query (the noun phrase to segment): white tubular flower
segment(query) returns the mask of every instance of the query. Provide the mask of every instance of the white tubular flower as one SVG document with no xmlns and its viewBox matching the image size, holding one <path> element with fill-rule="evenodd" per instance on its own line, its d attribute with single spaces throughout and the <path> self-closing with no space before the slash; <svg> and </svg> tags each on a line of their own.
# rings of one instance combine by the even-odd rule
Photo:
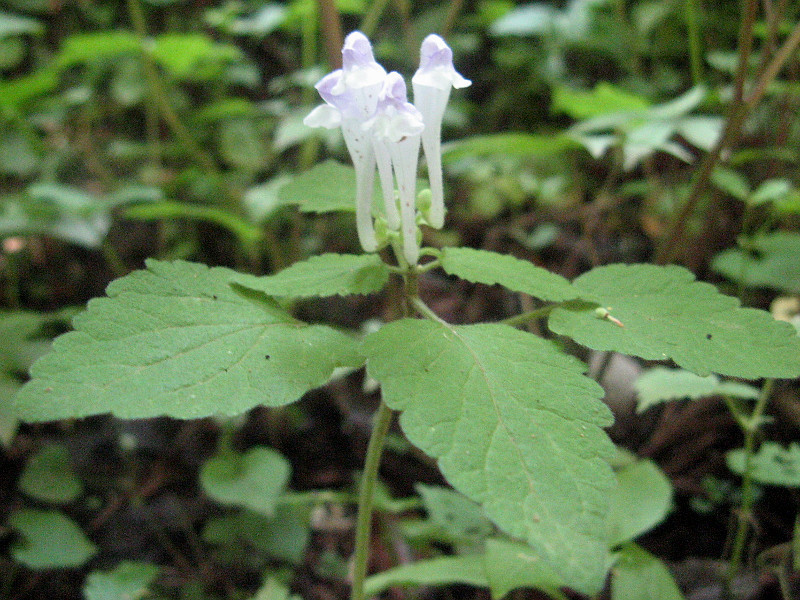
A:
<svg viewBox="0 0 800 600">
<path fill-rule="evenodd" d="M 359 239 L 363 249 L 368 252 L 376 251 L 378 245 L 372 218 L 372 198 L 376 160 L 371 136 L 362 126 L 363 122 L 374 115 L 386 73 L 384 69 L 375 61 L 369 41 L 361 32 L 354 32 L 347 36 L 343 49 L 343 68 L 327 75 L 315 85 L 325 103 L 315 108 L 303 121 L 307 126 L 332 128 L 340 126 L 356 172 L 356 220 Z"/>
<path fill-rule="evenodd" d="M 400 225 L 402 232 L 404 255 L 409 264 L 416 264 L 419 257 L 416 220 L 416 178 L 421 134 L 425 128 L 420 112 L 407 99 L 407 91 L 405 82 L 399 73 L 393 72 L 387 75 L 374 118 L 364 124 L 373 131 L 375 147 L 381 148 L 377 153 L 380 162 L 384 147 L 388 150 L 400 198 L 400 219 L 401 223 L 397 223 L 397 210 L 394 204 L 393 187 L 388 189 L 384 183 L 384 197 L 386 201 L 387 225 L 394 230 Z"/>
<path fill-rule="evenodd" d="M 422 145 L 427 163 L 432 197 L 430 213 L 428 217 L 431 227 L 440 228 L 444 225 L 444 206 L 441 155 L 441 124 L 452 87 L 459 89 L 468 86 L 472 83 L 456 72 L 452 62 L 452 51 L 440 36 L 431 33 L 422 43 L 420 53 L 420 65 L 412 80 L 414 95 L 414 104 L 423 117 L 425 128 L 422 138 Z"/>
</svg>

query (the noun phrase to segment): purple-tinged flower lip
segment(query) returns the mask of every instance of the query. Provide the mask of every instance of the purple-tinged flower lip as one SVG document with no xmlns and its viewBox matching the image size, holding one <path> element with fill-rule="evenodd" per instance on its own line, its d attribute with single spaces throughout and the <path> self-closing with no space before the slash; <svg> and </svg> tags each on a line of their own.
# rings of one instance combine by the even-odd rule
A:
<svg viewBox="0 0 800 600">
<path fill-rule="evenodd" d="M 327 74 L 314 86 L 324 101 L 327 103 L 335 106 L 341 100 L 342 94 L 336 94 L 332 91 L 339 83 L 344 72 L 340 69 L 339 69 Z"/>
<path fill-rule="evenodd" d="M 444 66 L 451 65 L 453 57 L 452 52 L 450 48 L 441 37 L 435 34 L 430 34 L 424 40 L 421 46 L 420 53 L 420 68 L 433 68 L 437 66 Z"/>
<path fill-rule="evenodd" d="M 345 39 L 342 51 L 343 59 L 343 69 L 348 69 L 357 66 L 368 66 L 375 62 L 371 44 L 368 38 L 361 31 L 352 31 Z"/>
</svg>

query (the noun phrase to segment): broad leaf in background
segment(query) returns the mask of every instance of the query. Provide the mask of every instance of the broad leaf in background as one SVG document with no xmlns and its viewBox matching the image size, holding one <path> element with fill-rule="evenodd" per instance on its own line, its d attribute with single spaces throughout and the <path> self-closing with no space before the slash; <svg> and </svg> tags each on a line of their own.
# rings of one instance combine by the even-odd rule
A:
<svg viewBox="0 0 800 600">
<path fill-rule="evenodd" d="M 611 147 L 620 146 L 623 151 L 623 168 L 631 169 L 648 156 L 658 151 L 665 152 L 687 162 L 693 161 L 693 154 L 672 139 L 678 134 L 694 146 L 707 151 L 713 147 L 721 133 L 723 120 L 718 116 L 689 115 L 704 99 L 708 91 L 701 87 L 695 87 L 676 99 L 656 106 L 631 107 L 622 110 L 601 114 L 575 124 L 569 131 L 574 139 L 584 145 L 595 158 L 599 158 Z"/>
<path fill-rule="evenodd" d="M 481 504 L 489 517 L 509 534 L 526 540 L 573 588 L 593 594 L 601 587 L 605 574 L 607 543 L 605 528 L 609 493 L 615 482 L 606 460 L 614 449 L 601 427 L 611 423 L 611 414 L 600 400 L 604 391 L 593 381 L 582 374 L 586 365 L 558 350 L 551 342 L 501 324 L 458 326 L 406 318 L 386 325 L 366 338 L 363 345 L 370 375 L 381 383 L 385 402 L 393 409 L 401 411 L 400 423 L 409 440 L 437 460 L 443 474 L 455 488 Z"/>
<path fill-rule="evenodd" d="M 739 247 L 726 250 L 715 256 L 712 262 L 712 268 L 729 279 L 744 286 L 754 288 L 764 287 L 791 293 L 800 293 L 800 234 L 792 232 L 776 232 L 749 238 L 740 238 Z"/>
<path fill-rule="evenodd" d="M 9 526 L 20 534 L 21 540 L 11 547 L 11 555 L 17 561 L 32 569 L 46 569 L 79 567 L 89 560 L 97 551 L 96 547 L 76 524 L 61 512 L 27 509 L 13 513 L 8 520 Z"/>
<path fill-rule="evenodd" d="M 83 590 L 85 600 L 132 600 L 149 597 L 148 588 L 159 574 L 161 568 L 156 565 L 144 562 L 124 561 L 109 571 L 93 571 L 87 575 Z"/>
<path fill-rule="evenodd" d="M 272 558 L 296 565 L 302 562 L 306 546 L 310 538 L 310 507 L 306 505 L 277 504 L 274 518 L 246 510 L 236 513 L 210 518 L 206 523 L 202 533 L 203 540 L 212 545 L 228 546 L 236 551 L 225 560 L 242 565 L 254 549 Z"/>
<path fill-rule="evenodd" d="M 649 360 L 673 360 L 680 366 L 701 375 L 715 373 L 750 379 L 765 377 L 792 378 L 800 376 L 800 340 L 791 324 L 776 321 L 765 311 L 741 307 L 737 299 L 720 294 L 713 285 L 696 281 L 691 272 L 678 266 L 630 265 L 617 264 L 596 268 L 580 276 L 572 283 L 591 306 L 581 302 L 559 306 L 550 315 L 549 326 L 555 333 L 573 338 L 576 342 L 597 350 L 622 352 Z M 607 311 L 619 324 L 605 317 Z"/>
<path fill-rule="evenodd" d="M 441 257 L 441 266 L 446 272 L 471 282 L 491 285 L 500 284 L 515 292 L 521 292 L 543 300 L 558 302 L 574 299 L 580 296 L 580 292 L 574 288 L 568 280 L 543 268 L 526 261 L 510 256 L 487 251 L 468 248 L 444 248 Z"/>
<path fill-rule="evenodd" d="M 761 484 L 788 487 L 800 487 L 800 445 L 793 443 L 786 448 L 774 442 L 764 442 L 751 460 L 751 467 L 753 479 Z M 735 473 L 743 476 L 746 466 L 746 454 L 744 449 L 737 449 L 729 452 L 726 456 L 728 467 Z"/>
<path fill-rule="evenodd" d="M 326 382 L 336 367 L 357 367 L 361 362 L 354 339 L 329 327 L 300 323 L 278 309 L 248 300 L 234 291 L 230 284 L 243 276 L 224 268 L 211 268 L 181 261 L 165 262 L 150 260 L 147 268 L 112 282 L 107 289 L 108 297 L 90 301 L 87 311 L 74 318 L 75 330 L 56 339 L 52 352 L 35 363 L 31 370 L 32 378 L 17 395 L 17 409 L 21 419 L 40 421 L 110 412 L 124 419 L 165 415 L 181 418 L 195 418 L 218 414 L 239 414 L 257 405 L 281 406 L 299 399 L 306 392 Z"/>
<path fill-rule="evenodd" d="M 355 211 L 355 198 L 356 188 L 354 168 L 332 160 L 328 160 L 318 164 L 299 175 L 278 190 L 278 197 L 283 204 L 295 204 L 302 212 L 321 213 L 337 211 Z"/>
<path fill-rule="evenodd" d="M 669 571 L 661 561 L 635 544 L 629 544 L 620 551 L 618 561 L 614 567 L 611 585 L 612 592 L 611 596 L 612 600 L 683 600 L 683 596 Z"/>
<path fill-rule="evenodd" d="M 262 292 L 270 296 L 280 296 L 300 298 L 355 294 L 367 294 L 380 291 L 388 281 L 389 269 L 377 254 L 347 255 L 328 253 L 312 257 L 307 260 L 295 263 L 274 275 L 241 277 L 238 283 L 244 287 Z"/>
<path fill-rule="evenodd" d="M 701 398 L 719 395 L 745 399 L 757 399 L 760 390 L 752 386 L 734 381 L 720 381 L 719 377 L 713 374 L 703 377 L 682 369 L 670 369 L 662 367 L 656 367 L 645 371 L 634 384 L 638 396 L 637 401 L 637 412 L 642 412 L 653 406 L 663 402 L 687 398 L 694 400 Z"/>
<path fill-rule="evenodd" d="M 21 490 L 28 495 L 40 500 L 53 503 L 69 503 L 78 498 L 83 492 L 83 487 L 81 482 L 74 473 L 67 448 L 59 444 L 52 443 L 43 447 L 29 459 L 23 471 L 18 484 Z"/>
<path fill-rule="evenodd" d="M 473 158 L 477 156 L 494 155 L 502 155 L 506 157 L 529 157 L 533 156 L 548 157 L 580 146 L 573 138 L 565 134 L 550 134 L 546 135 L 529 133 L 512 132 L 506 133 L 474 136 L 445 144 L 442 149 L 442 159 L 444 164 L 449 164 L 465 158 Z"/>
<path fill-rule="evenodd" d="M 419 560 L 412 563 L 399 566 L 378 573 L 367 578 L 365 582 L 364 590 L 367 597 L 372 597 L 391 587 L 397 586 L 410 587 L 444 585 L 456 583 L 465 584 L 480 587 L 488 587 L 488 581 L 485 574 L 483 557 L 479 555 L 456 555 Z"/>
<path fill-rule="evenodd" d="M 504 598 L 510 591 L 520 588 L 533 588 L 544 590 L 549 596 L 562 600 L 568 599 L 558 588 L 565 587 L 575 588 L 572 581 L 565 579 L 543 560 L 539 553 L 530 547 L 520 543 L 502 539 L 488 539 L 486 545 L 486 550 L 483 556 L 485 572 L 493 599 Z"/>
<path fill-rule="evenodd" d="M 201 484 L 206 494 L 217 502 L 244 507 L 267 516 L 273 516 L 279 495 L 283 492 L 291 474 L 289 462 L 277 451 L 266 447 L 253 447 L 241 455 L 230 451 L 223 452 L 209 459 L 202 465 L 199 476 Z"/>
<path fill-rule="evenodd" d="M 624 542 L 632 540 L 662 522 L 672 508 L 673 491 L 670 481 L 653 461 L 646 459 L 633 461 L 616 471 L 618 486 L 613 495 L 609 520 L 610 547 L 614 547 Z"/>
</svg>

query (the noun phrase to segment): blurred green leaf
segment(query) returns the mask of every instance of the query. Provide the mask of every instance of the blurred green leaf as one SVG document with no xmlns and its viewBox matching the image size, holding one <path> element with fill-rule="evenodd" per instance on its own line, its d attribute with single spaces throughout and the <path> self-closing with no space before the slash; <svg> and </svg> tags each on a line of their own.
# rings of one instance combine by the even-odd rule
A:
<svg viewBox="0 0 800 600">
<path fill-rule="evenodd" d="M 27 34 L 33 34 L 37 35 L 44 33 L 44 26 L 37 20 L 29 17 L 25 17 L 2 11 L 0 11 L 0 40 L 9 37 Z"/>
<path fill-rule="evenodd" d="M 648 531 L 663 521 L 672 508 L 673 492 L 670 481 L 657 465 L 649 459 L 632 461 L 616 471 L 618 486 L 614 492 L 609 516 L 610 546 L 613 547 L 631 540 Z"/>
<path fill-rule="evenodd" d="M 282 203 L 297 205 L 302 212 L 320 213 L 338 211 L 355 211 L 355 170 L 351 166 L 342 164 L 332 160 L 329 160 L 318 164 L 306 171 L 296 176 L 288 183 L 279 189 L 278 196 Z"/>
<path fill-rule="evenodd" d="M 141 52 L 141 43 L 134 33 L 122 30 L 117 31 L 111 30 L 73 34 L 63 40 L 61 47 L 55 58 L 54 63 L 58 69 L 64 69 L 78 65 L 94 63 L 100 61 L 110 61 L 126 54 L 135 54 Z"/>
<path fill-rule="evenodd" d="M 800 487 L 800 444 L 792 443 L 786 448 L 774 442 L 764 442 L 751 460 L 751 473 L 754 480 L 760 484 L 795 488 Z M 730 470 L 739 475 L 743 475 L 746 468 L 746 455 L 745 450 L 740 448 L 728 452 L 726 456 L 727 463 Z"/>
<path fill-rule="evenodd" d="M 254 447 L 241 454 L 227 451 L 210 458 L 202 465 L 199 476 L 201 485 L 208 496 L 220 503 L 244 507 L 267 516 L 273 516 L 278 497 L 284 490 L 290 476 L 290 466 L 287 460 L 275 450 L 265 447 Z"/>
<path fill-rule="evenodd" d="M 459 583 L 482 587 L 488 587 L 488 580 L 485 574 L 483 559 L 480 555 L 462 555 L 418 560 L 413 563 L 388 569 L 367 578 L 364 588 L 366 596 L 375 596 L 393 586 L 410 587 L 443 585 Z"/>
<path fill-rule="evenodd" d="M 443 145 L 443 163 L 448 164 L 465 158 L 482 155 L 499 154 L 507 156 L 538 156 L 547 157 L 577 147 L 576 141 L 565 134 L 555 133 L 551 135 L 542 134 L 511 133 L 475 136 Z"/>
<path fill-rule="evenodd" d="M 68 503 L 77 499 L 83 492 L 83 486 L 74 473 L 67 448 L 60 444 L 51 443 L 44 446 L 28 460 L 23 471 L 18 484 L 21 490 L 28 495 L 44 502 L 57 503 Z"/>
<path fill-rule="evenodd" d="M 568 600 L 559 588 L 572 585 L 545 561 L 540 553 L 534 549 L 519 542 L 502 539 L 488 539 L 483 560 L 485 572 L 493 598 L 498 599 L 504 597 L 513 590 L 521 588 L 531 588 L 543 590 L 551 597 L 561 600 Z"/>
<path fill-rule="evenodd" d="M 151 563 L 130 561 L 123 561 L 110 571 L 92 571 L 87 575 L 83 590 L 85 600 L 137 600 L 148 596 L 148 588 L 159 574 L 161 568 Z"/>
<path fill-rule="evenodd" d="M 210 544 L 232 546 L 246 554 L 255 549 L 271 557 L 293 564 L 298 564 L 302 561 L 305 550 L 310 538 L 310 507 L 306 505 L 287 505 L 278 503 L 273 518 L 246 510 L 233 514 L 210 518 L 207 522 L 202 533 L 203 539 Z"/>
<path fill-rule="evenodd" d="M 11 554 L 15 560 L 32 569 L 37 570 L 80 567 L 97 553 L 97 548 L 73 521 L 58 511 L 50 511 L 26 509 L 12 513 L 7 524 L 19 533 L 22 539 L 12 545 Z"/>
<path fill-rule="evenodd" d="M 612 84 L 605 82 L 601 82 L 591 91 L 573 89 L 563 86 L 556 86 L 553 91 L 552 108 L 553 112 L 562 112 L 577 120 L 590 118 L 614 112 L 627 111 L 639 111 L 647 109 L 651 103 L 644 97 L 630 93 Z"/>
<path fill-rule="evenodd" d="M 760 390 L 752 386 L 737 382 L 728 381 L 722 382 L 717 376 L 712 374 L 704 377 L 683 369 L 670 369 L 662 367 L 656 367 L 644 371 L 634 384 L 638 394 L 637 407 L 637 412 L 642 412 L 655 405 L 666 401 L 684 399 L 696 399 L 719 395 L 745 399 L 757 399 Z"/>
<path fill-rule="evenodd" d="M 742 201 L 746 201 L 752 191 L 746 178 L 734 170 L 723 167 L 716 167 L 712 173 L 711 178 L 712 183 L 718 188 L 735 198 Z"/>
<path fill-rule="evenodd" d="M 726 250 L 716 255 L 712 260 L 711 268 L 729 279 L 747 287 L 757 288 L 762 287 L 776 289 L 791 293 L 800 293 L 800 233 L 779 231 L 750 237 L 740 237 L 739 247 Z"/>
<path fill-rule="evenodd" d="M 683 600 L 683 596 L 666 566 L 658 559 L 635 544 L 629 544 L 620 551 L 613 573 L 611 582 L 612 600 Z"/>
<path fill-rule="evenodd" d="M 186 33 L 168 32 L 160 35 L 155 39 L 150 51 L 154 59 L 174 78 L 180 80 L 209 80 L 219 76 L 225 65 L 240 58 L 241 52 L 237 47 L 231 44 L 217 42 L 207 35 L 202 33 Z"/>
<path fill-rule="evenodd" d="M 260 228 L 221 208 L 166 200 L 139 204 L 126 208 L 124 214 L 125 218 L 144 220 L 183 219 L 201 220 L 218 225 L 232 232 L 244 244 L 251 244 L 262 238 L 262 232 Z"/>
</svg>

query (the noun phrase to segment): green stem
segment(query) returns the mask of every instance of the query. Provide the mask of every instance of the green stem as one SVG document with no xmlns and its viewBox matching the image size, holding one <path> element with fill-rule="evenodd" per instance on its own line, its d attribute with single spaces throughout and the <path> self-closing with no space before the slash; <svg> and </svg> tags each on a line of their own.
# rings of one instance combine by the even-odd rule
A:
<svg viewBox="0 0 800 600">
<path fill-rule="evenodd" d="M 385 440 L 392 418 L 392 411 L 382 400 L 374 418 L 373 430 L 368 445 L 364 468 L 361 478 L 355 534 L 355 545 L 352 569 L 352 579 L 351 600 L 365 600 L 364 585 L 367 571 L 371 533 L 374 490 Z"/>
<path fill-rule="evenodd" d="M 514 326 L 522 325 L 530 321 L 545 317 L 554 309 L 558 307 L 558 303 L 549 305 L 501 320 L 499 323 Z"/>
<path fill-rule="evenodd" d="M 744 434 L 745 467 L 742 476 L 742 504 L 738 513 L 738 520 L 725 582 L 728 590 L 732 590 L 732 584 L 741 567 L 752 512 L 754 487 L 753 472 L 753 458 L 760 424 L 776 380 L 770 379 L 765 382 L 753 410 L 748 419 L 744 420 L 737 419 Z"/>
<path fill-rule="evenodd" d="M 702 46 L 698 15 L 699 9 L 697 0 L 685 0 L 685 14 L 688 31 L 689 43 L 690 66 L 693 85 L 697 86 L 703 83 L 702 60 Z"/>
</svg>

